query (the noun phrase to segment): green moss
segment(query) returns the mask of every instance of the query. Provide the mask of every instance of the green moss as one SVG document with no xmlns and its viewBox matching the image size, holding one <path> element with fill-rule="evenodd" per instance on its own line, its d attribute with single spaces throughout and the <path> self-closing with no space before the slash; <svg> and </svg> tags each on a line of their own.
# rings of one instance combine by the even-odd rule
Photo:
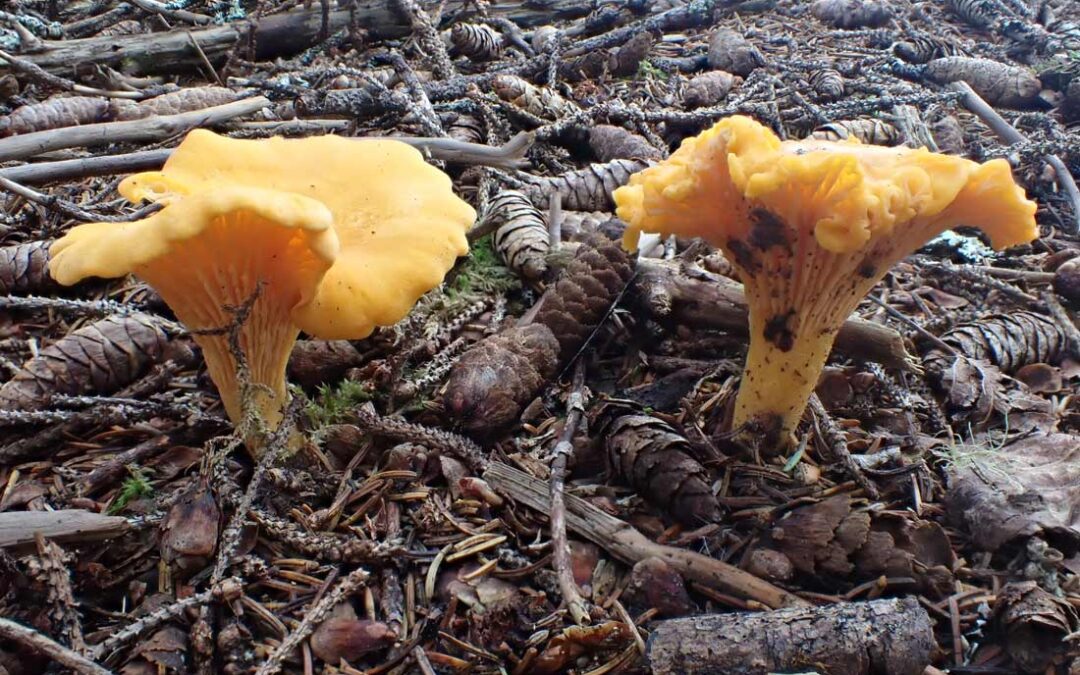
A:
<svg viewBox="0 0 1080 675">
<path fill-rule="evenodd" d="M 461 300 L 471 302 L 481 295 L 501 294 L 520 288 L 520 282 L 515 274 L 504 265 L 495 251 L 492 236 L 488 235 L 475 242 L 472 246 L 468 257 L 457 269 L 445 288 L 445 295 L 450 302 Z"/>
<path fill-rule="evenodd" d="M 107 510 L 107 515 L 115 515 L 124 509 L 130 502 L 150 495 L 153 491 L 153 487 L 144 472 L 137 466 L 128 467 L 130 475 L 123 483 L 117 497 Z"/>
<path fill-rule="evenodd" d="M 646 79 L 650 77 L 663 81 L 668 81 L 670 77 L 668 73 L 654 65 L 647 59 L 642 59 L 639 64 L 635 79 Z"/>
<path fill-rule="evenodd" d="M 307 405 L 306 412 L 310 421 L 316 428 L 341 422 L 358 406 L 374 398 L 374 393 L 367 382 L 344 380 L 336 385 L 324 385 L 319 388 L 316 398 Z"/>
</svg>

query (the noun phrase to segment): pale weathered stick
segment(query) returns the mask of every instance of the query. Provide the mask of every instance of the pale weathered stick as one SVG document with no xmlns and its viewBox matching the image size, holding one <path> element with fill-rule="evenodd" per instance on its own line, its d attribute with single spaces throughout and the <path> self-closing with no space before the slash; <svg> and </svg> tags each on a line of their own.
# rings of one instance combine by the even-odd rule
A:
<svg viewBox="0 0 1080 675">
<path fill-rule="evenodd" d="M 174 151 L 167 148 L 126 154 L 38 163 L 0 169 L 0 177 L 26 185 L 53 182 L 95 176 L 130 173 L 160 168 Z M 529 164 L 524 156 L 533 141 L 533 134 L 522 132 L 500 146 L 491 146 L 443 138 L 407 137 L 359 137 L 355 140 L 370 138 L 390 138 L 416 147 L 428 157 L 455 164 L 482 165 L 506 168 L 520 168 Z M 274 123 L 245 123 L 242 128 L 258 128 L 247 125 L 281 125 L 284 131 L 291 122 Z M 341 120 L 318 120 L 336 122 L 348 122 Z"/>
<path fill-rule="evenodd" d="M 573 495 L 565 496 L 567 526 L 607 550 L 616 557 L 630 564 L 652 557 L 660 558 L 686 578 L 736 597 L 750 599 L 770 608 L 810 606 L 807 601 L 772 584 L 727 563 L 687 550 L 656 543 L 626 523 Z M 551 503 L 548 487 L 543 481 L 499 462 L 491 462 L 483 477 L 493 487 L 521 503 L 542 513 L 551 513 Z"/>
<path fill-rule="evenodd" d="M 114 538 L 122 535 L 129 530 L 129 523 L 124 517 L 104 515 L 83 510 L 62 510 L 58 511 L 32 511 L 0 513 L 0 548 L 33 544 L 35 540 L 35 533 L 39 532 L 47 538 L 62 542 L 83 542 Z"/>
<path fill-rule="evenodd" d="M 0 161 L 21 159 L 56 150 L 75 147 L 88 147 L 120 142 L 149 142 L 165 140 L 194 128 L 213 125 L 254 112 L 271 105 L 269 99 L 259 96 L 199 110 L 176 114 L 151 117 L 137 120 L 83 125 L 30 133 L 0 139 Z"/>
<path fill-rule="evenodd" d="M 120 91 L 104 90 L 79 84 L 48 72 L 31 62 L 13 55 L 0 49 L 0 63 L 6 63 L 11 69 L 24 74 L 28 78 L 59 89 L 85 95 L 138 100 L 147 97 L 146 92 Z"/>
<path fill-rule="evenodd" d="M 117 155 L 109 155 L 30 164 L 0 169 L 0 176 L 25 185 L 33 185 L 88 177 L 132 173 L 160 168 L 172 153 L 172 149 L 167 148 Z"/>
<path fill-rule="evenodd" d="M 0 636 L 3 642 L 16 643 L 39 653 L 46 655 L 54 661 L 82 675 L 113 675 L 111 671 L 78 654 L 72 650 L 58 643 L 46 636 L 30 628 L 4 618 L 0 618 Z"/>
</svg>

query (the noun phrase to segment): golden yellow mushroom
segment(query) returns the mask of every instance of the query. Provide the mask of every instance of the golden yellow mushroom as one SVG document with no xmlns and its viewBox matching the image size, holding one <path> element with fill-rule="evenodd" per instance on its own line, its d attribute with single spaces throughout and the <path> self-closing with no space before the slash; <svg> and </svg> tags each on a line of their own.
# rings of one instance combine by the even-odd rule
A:
<svg viewBox="0 0 1080 675">
<path fill-rule="evenodd" d="M 151 284 L 195 336 L 230 419 L 238 423 L 242 415 L 237 369 L 226 335 L 196 333 L 228 326 L 233 317 L 228 308 L 240 305 L 263 285 L 238 339 L 255 386 L 254 407 L 271 429 L 279 424 L 286 399 L 285 367 L 299 330 L 326 339 L 360 339 L 377 327 L 399 321 L 422 294 L 439 284 L 457 257 L 469 251 L 465 233 L 476 217 L 473 209 L 453 194 L 449 177 L 425 162 L 418 151 L 396 140 L 358 141 L 331 136 L 296 139 L 235 140 L 198 129 L 189 134 L 160 171 L 132 175 L 118 189 L 131 202 L 147 200 L 163 203 L 164 209 L 136 223 L 89 223 L 72 229 L 51 247 L 50 273 L 60 284 L 71 285 L 86 277 L 114 277 L 132 273 Z"/>
<path fill-rule="evenodd" d="M 700 237 L 721 248 L 735 265 L 744 284 L 749 305 L 750 346 L 734 413 L 734 426 L 757 436 L 755 445 L 768 454 L 782 450 L 799 422 L 841 324 L 892 265 L 943 231 L 960 224 L 981 228 L 998 250 L 1036 239 L 1035 205 L 1014 182 L 1008 165 L 1002 158 L 982 164 L 921 149 L 877 147 L 850 141 L 780 141 L 769 129 L 746 117 L 734 116 L 689 139 L 664 162 L 633 175 L 628 184 L 614 192 L 618 216 L 629 224 L 624 244 L 634 249 L 642 231 Z"/>
</svg>

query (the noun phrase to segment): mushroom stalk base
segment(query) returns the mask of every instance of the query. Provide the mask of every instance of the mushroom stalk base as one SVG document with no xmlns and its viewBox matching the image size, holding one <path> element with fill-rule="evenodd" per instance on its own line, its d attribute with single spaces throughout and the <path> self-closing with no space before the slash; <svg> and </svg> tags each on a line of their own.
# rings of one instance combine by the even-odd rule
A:
<svg viewBox="0 0 1080 675">
<path fill-rule="evenodd" d="M 742 429 L 739 435 L 766 457 L 778 455 L 789 447 L 835 339 L 836 329 L 809 329 L 805 326 L 801 335 L 769 325 L 758 312 L 750 311 L 750 334 L 758 339 L 752 339 L 736 400 L 732 429 Z"/>
</svg>

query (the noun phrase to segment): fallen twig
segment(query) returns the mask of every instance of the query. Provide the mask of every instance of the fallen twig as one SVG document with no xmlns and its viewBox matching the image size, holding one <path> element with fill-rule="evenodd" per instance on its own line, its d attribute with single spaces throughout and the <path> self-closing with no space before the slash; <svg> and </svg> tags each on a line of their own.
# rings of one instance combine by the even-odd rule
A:
<svg viewBox="0 0 1080 675">
<path fill-rule="evenodd" d="M 399 419 L 379 416 L 369 403 L 356 410 L 355 424 L 376 434 L 399 440 L 423 443 L 433 449 L 445 452 L 465 462 L 471 470 L 479 472 L 486 468 L 488 461 L 481 447 L 468 438 L 439 429 L 433 429 Z"/>
<path fill-rule="evenodd" d="M 97 176 L 132 173 L 160 168 L 172 153 L 172 149 L 167 148 L 116 155 L 110 155 L 30 164 L 0 169 L 0 176 L 23 184 L 38 184 Z"/>
<path fill-rule="evenodd" d="M 50 539 L 60 542 L 81 542 L 94 541 L 119 537 L 131 529 L 127 518 L 116 516 L 109 516 L 78 509 L 53 511 L 16 511 L 0 513 L 0 548 L 16 547 L 33 544 L 38 533 Z"/>
<path fill-rule="evenodd" d="M 113 675 L 111 671 L 82 656 L 42 634 L 30 628 L 4 618 L 0 618 L 0 636 L 49 657 L 58 663 L 69 668 L 82 675 Z"/>
<path fill-rule="evenodd" d="M 566 509 L 564 495 L 568 456 L 573 453 L 572 438 L 582 419 L 584 408 L 585 359 L 579 359 L 575 367 L 572 387 L 567 404 L 568 413 L 564 426 L 553 451 L 554 459 L 551 467 L 550 488 L 551 509 L 550 514 L 550 526 L 553 549 L 553 564 L 564 601 L 574 621 L 579 625 L 588 623 L 589 616 L 585 603 L 578 590 L 571 567 L 570 552 L 566 532 Z"/>
<path fill-rule="evenodd" d="M 92 213 L 67 200 L 58 197 L 54 195 L 48 195 L 26 187 L 0 174 L 0 188 L 6 190 L 47 208 L 51 208 L 70 218 L 85 222 L 128 222 L 141 219 L 163 207 L 159 204 L 149 204 L 131 213 L 117 216 Z"/>
<path fill-rule="evenodd" d="M 163 624 L 173 618 L 181 615 L 190 608 L 197 607 L 206 603 L 215 598 L 231 599 L 239 596 L 243 589 L 242 581 L 234 576 L 216 584 L 211 588 L 168 605 L 142 617 L 112 634 L 102 642 L 93 647 L 92 654 L 95 659 L 101 660 L 130 640 L 145 632 Z"/>
<path fill-rule="evenodd" d="M 129 121 L 82 125 L 19 135 L 0 139 L 0 161 L 18 160 L 56 150 L 75 147 L 89 147 L 121 142 L 149 142 L 166 140 L 195 128 L 214 125 L 238 117 L 252 113 L 270 105 L 269 99 L 258 96 L 214 107 L 172 115 L 164 115 Z"/>
<path fill-rule="evenodd" d="M 160 168 L 174 151 L 170 148 L 114 155 L 29 164 L 0 169 L 0 178 L 24 184 L 39 184 L 95 176 L 130 173 Z M 523 168 L 530 164 L 524 156 L 534 141 L 534 134 L 527 132 L 521 132 L 499 147 L 473 143 L 447 138 L 394 136 L 389 138 L 415 147 L 431 159 L 446 161 L 451 164 L 492 166 L 498 168 Z M 290 122 L 244 123 L 240 128 L 259 128 L 250 125 L 261 125 L 279 131 L 274 125 L 288 125 Z M 358 137 L 354 140 L 386 140 L 388 137 Z M 134 124 L 139 121 L 110 124 Z M 86 129 L 88 125 L 68 129 Z M 0 139 L 0 153 L 4 142 Z M 37 132 L 44 134 L 57 132 Z"/>
<path fill-rule="evenodd" d="M 927 612 L 914 598 L 836 604 L 810 608 L 785 609 L 772 612 L 708 615 L 663 621 L 656 626 L 648 643 L 647 661 L 654 672 L 799 672 L 814 663 L 813 670 L 841 675 L 865 675 L 870 672 L 891 675 L 918 675 L 929 662 L 935 645 L 933 625 Z M 761 670 L 742 670 L 752 662 Z"/>
<path fill-rule="evenodd" d="M 150 96 L 153 92 L 141 91 L 120 91 L 104 90 L 79 84 L 50 73 L 31 62 L 13 55 L 0 49 L 0 57 L 12 70 L 22 73 L 30 79 L 61 90 L 87 95 L 137 100 Z"/>
<path fill-rule="evenodd" d="M 812 412 L 819 437 L 828 445 L 831 456 L 828 460 L 839 462 L 846 472 L 862 489 L 868 497 L 875 500 L 879 498 L 878 490 L 869 480 L 863 472 L 860 465 L 853 460 L 842 433 L 836 423 L 831 419 L 816 393 L 812 394 L 809 400 L 809 407 Z"/>
<path fill-rule="evenodd" d="M 660 558 L 686 578 L 737 597 L 751 599 L 767 607 L 804 607 L 810 604 L 801 598 L 738 568 L 710 557 L 680 548 L 656 543 L 628 524 L 604 512 L 584 500 L 573 495 L 566 495 L 567 523 L 570 528 L 612 553 L 616 557 L 631 564 L 653 556 Z M 551 503 L 548 487 L 544 482 L 500 462 L 492 462 L 483 477 L 490 485 L 522 503 L 542 513 L 551 513 Z"/>
</svg>

